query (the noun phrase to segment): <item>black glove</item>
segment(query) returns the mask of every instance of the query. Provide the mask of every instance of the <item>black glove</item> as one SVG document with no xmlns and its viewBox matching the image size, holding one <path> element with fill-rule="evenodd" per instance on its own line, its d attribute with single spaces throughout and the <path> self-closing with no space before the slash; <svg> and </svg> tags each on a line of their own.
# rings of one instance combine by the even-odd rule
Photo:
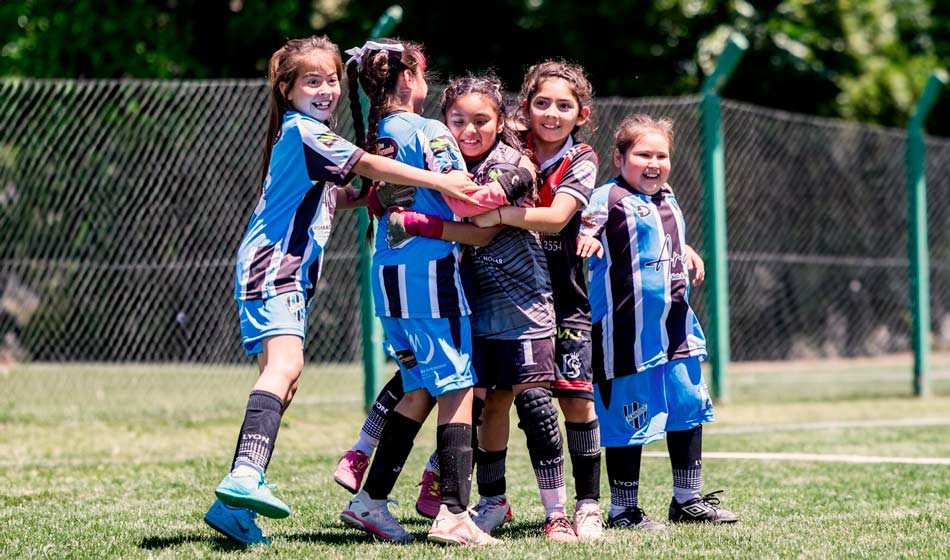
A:
<svg viewBox="0 0 950 560">
<path fill-rule="evenodd" d="M 530 190 L 534 182 L 534 178 L 529 170 L 521 167 L 514 170 L 506 172 L 496 178 L 496 181 L 500 184 L 504 191 L 508 200 L 512 204 L 526 195 Z"/>
<path fill-rule="evenodd" d="M 402 208 L 408 208 L 412 206 L 414 202 L 415 187 L 411 186 L 395 185 L 387 183 L 381 183 L 377 190 L 377 196 L 381 205 L 385 208 L 397 207 Z"/>
</svg>

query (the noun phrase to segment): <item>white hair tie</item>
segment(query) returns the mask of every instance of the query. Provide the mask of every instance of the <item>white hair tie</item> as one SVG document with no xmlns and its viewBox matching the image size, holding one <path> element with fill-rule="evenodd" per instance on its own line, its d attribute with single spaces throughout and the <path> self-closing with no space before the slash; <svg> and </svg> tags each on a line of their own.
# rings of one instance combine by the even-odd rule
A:
<svg viewBox="0 0 950 560">
<path fill-rule="evenodd" d="M 405 47 L 400 43 L 380 43 L 373 41 L 368 41 L 361 47 L 354 47 L 346 50 L 344 53 L 351 56 L 346 63 L 346 66 L 355 61 L 357 65 L 361 65 L 363 56 L 370 52 L 374 51 L 385 50 L 393 52 L 403 52 Z"/>
</svg>

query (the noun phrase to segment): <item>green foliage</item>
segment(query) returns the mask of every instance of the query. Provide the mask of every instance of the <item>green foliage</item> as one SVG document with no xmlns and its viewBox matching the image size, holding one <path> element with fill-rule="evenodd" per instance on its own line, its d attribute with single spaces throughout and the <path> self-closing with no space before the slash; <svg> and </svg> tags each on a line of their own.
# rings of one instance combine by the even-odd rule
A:
<svg viewBox="0 0 950 560">
<path fill-rule="evenodd" d="M 737 30 L 750 38 L 751 47 L 726 94 L 733 98 L 794 111 L 903 126 L 932 67 L 950 64 L 950 3 L 946 0 L 790 0 L 755 2 L 744 0 L 654 0 L 650 3 L 610 0 L 579 3 L 560 0 L 485 0 L 474 12 L 468 3 L 450 3 L 435 10 L 428 1 L 402 0 L 405 14 L 396 34 L 425 43 L 436 70 L 451 76 L 493 67 L 510 88 L 517 89 L 526 66 L 545 58 L 564 57 L 585 65 L 600 96 L 665 96 L 696 92 L 703 77 L 711 71 L 729 33 Z M 0 5 L 0 74 L 36 77 L 141 78 L 263 77 L 268 56 L 288 37 L 327 33 L 344 48 L 363 41 L 377 18 L 394 0 L 227 1 L 175 0 L 132 0 L 123 3 L 100 0 L 7 0 Z M 950 135 L 950 120 L 934 118 L 932 131 Z"/>
</svg>

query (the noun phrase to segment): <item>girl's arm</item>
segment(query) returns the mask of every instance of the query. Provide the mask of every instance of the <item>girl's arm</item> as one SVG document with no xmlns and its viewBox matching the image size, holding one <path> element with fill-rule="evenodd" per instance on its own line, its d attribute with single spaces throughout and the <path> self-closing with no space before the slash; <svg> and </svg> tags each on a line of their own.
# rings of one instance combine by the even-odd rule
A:
<svg viewBox="0 0 950 560">
<path fill-rule="evenodd" d="M 529 192 L 535 180 L 535 174 L 530 168 L 520 167 L 502 174 L 495 181 L 485 184 L 481 190 L 470 195 L 478 202 L 474 205 L 452 199 L 446 199 L 447 204 L 456 216 L 463 217 L 470 217 L 490 211 L 500 207 L 512 204 Z"/>
<path fill-rule="evenodd" d="M 701 257 L 690 245 L 686 244 L 684 249 L 687 257 L 687 263 L 688 269 L 694 271 L 693 286 L 698 286 L 703 282 L 705 275 L 704 261 Z"/>
<path fill-rule="evenodd" d="M 478 191 L 482 188 L 472 182 L 467 172 L 455 170 L 444 173 L 438 173 L 421 169 L 384 157 L 373 154 L 365 153 L 353 166 L 353 170 L 358 174 L 373 180 L 397 184 L 416 185 L 433 189 L 450 198 L 464 201 L 474 204 L 478 202 L 468 194 Z"/>
<path fill-rule="evenodd" d="M 462 243 L 467 245 L 484 246 L 491 242 L 503 226 L 498 226 L 490 228 L 482 228 L 471 224 L 451 221 L 409 210 L 393 210 L 386 215 L 387 225 L 387 241 L 391 247 L 398 247 L 415 236 Z"/>
<path fill-rule="evenodd" d="M 581 206 L 581 202 L 575 197 L 565 193 L 557 193 L 554 198 L 550 207 L 526 208 L 507 206 L 499 208 L 497 212 L 491 212 L 473 217 L 473 222 L 480 227 L 489 227 L 502 224 L 545 233 L 559 233 L 567 224 Z"/>
<path fill-rule="evenodd" d="M 445 221 L 441 239 L 479 247 L 488 245 L 494 238 L 504 227 L 502 226 L 497 226 L 489 228 L 482 228 L 469 223 L 465 223 L 450 221 Z"/>
<path fill-rule="evenodd" d="M 367 206 L 367 197 L 359 198 L 359 189 L 354 187 L 341 187 L 336 190 L 336 209 L 353 209 Z"/>
</svg>

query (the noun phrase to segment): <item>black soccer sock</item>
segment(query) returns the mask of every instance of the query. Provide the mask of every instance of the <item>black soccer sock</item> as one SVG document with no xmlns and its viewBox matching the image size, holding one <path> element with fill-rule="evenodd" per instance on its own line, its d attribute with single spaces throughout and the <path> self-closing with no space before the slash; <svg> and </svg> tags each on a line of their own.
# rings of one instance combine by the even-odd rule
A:
<svg viewBox="0 0 950 560">
<path fill-rule="evenodd" d="M 575 483 L 576 500 L 599 500 L 600 494 L 601 450 L 600 442 L 599 423 L 596 419 L 590 422 L 583 423 L 565 422 L 567 441 L 572 464 L 572 472 Z"/>
<path fill-rule="evenodd" d="M 371 499 L 378 500 L 388 498 L 413 446 L 414 439 L 422 424 L 392 410 L 382 431 L 378 448 L 369 470 L 364 488 Z"/>
<path fill-rule="evenodd" d="M 464 512 L 468 507 L 471 488 L 472 463 L 473 453 L 471 445 L 472 437 L 472 426 L 468 424 L 455 423 L 437 426 L 437 444 L 441 474 L 441 502 L 451 513 L 456 514 Z"/>
<path fill-rule="evenodd" d="M 624 509 L 638 506 L 638 491 L 642 451 L 642 446 L 630 446 L 626 447 L 606 447 L 605 450 L 607 471 L 611 496 L 611 507 L 612 513 Z"/>
<path fill-rule="evenodd" d="M 388 415 L 395 407 L 404 395 L 400 370 L 397 370 L 392 378 L 387 383 L 380 392 L 373 404 L 363 425 L 361 431 L 363 435 L 373 441 L 379 442 Z"/>
<path fill-rule="evenodd" d="M 486 451 L 478 448 L 475 452 L 475 458 L 477 465 L 476 476 L 479 496 L 500 496 L 506 493 L 505 465 L 507 452 L 507 448 L 497 451 Z"/>
<path fill-rule="evenodd" d="M 282 399 L 272 393 L 264 391 L 252 391 L 247 402 L 245 417 L 242 425 L 231 466 L 232 471 L 238 464 L 247 465 L 264 472 L 267 468 L 274 449 L 276 439 L 280 425 L 283 403 Z"/>
<path fill-rule="evenodd" d="M 672 431 L 667 433 L 667 443 L 673 475 L 673 489 L 674 495 L 679 503 L 683 503 L 701 494 L 702 482 L 702 424 L 692 429 L 681 431 Z"/>
</svg>

